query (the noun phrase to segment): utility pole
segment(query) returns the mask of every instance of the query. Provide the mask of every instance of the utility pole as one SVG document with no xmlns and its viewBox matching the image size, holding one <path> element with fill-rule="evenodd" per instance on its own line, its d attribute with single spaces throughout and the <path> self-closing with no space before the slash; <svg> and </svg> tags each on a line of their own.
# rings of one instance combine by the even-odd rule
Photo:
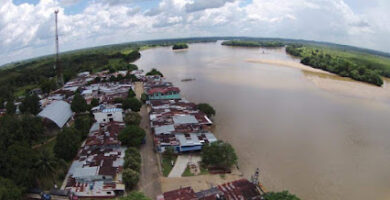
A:
<svg viewBox="0 0 390 200">
<path fill-rule="evenodd" d="M 58 14 L 59 10 L 55 10 L 54 12 L 55 16 L 55 38 L 56 52 L 55 69 L 57 73 L 57 83 L 60 88 L 64 83 L 63 82 L 63 80 L 62 69 L 60 65 L 59 58 L 59 45 L 58 28 Z"/>
</svg>

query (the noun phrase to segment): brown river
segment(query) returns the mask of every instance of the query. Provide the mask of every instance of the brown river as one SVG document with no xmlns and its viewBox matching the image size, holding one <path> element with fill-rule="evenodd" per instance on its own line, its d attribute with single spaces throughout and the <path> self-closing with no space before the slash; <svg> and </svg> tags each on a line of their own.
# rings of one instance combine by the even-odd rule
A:
<svg viewBox="0 0 390 200">
<path fill-rule="evenodd" d="M 200 44 L 191 44 L 188 50 L 173 51 L 168 47 L 153 48 L 142 51 L 142 58 L 136 62 L 140 69 L 147 71 L 156 67 L 176 86 L 180 87 L 182 96 L 196 103 L 207 102 L 215 108 L 217 113 L 214 119 L 216 125 L 215 133 L 219 139 L 229 142 L 234 146 L 239 157 L 239 166 L 245 177 L 249 178 L 256 168 L 260 168 L 261 181 L 268 190 L 288 190 L 305 200 L 317 199 L 322 200 L 349 200 L 366 199 L 383 200 L 390 199 L 390 97 L 390 84 L 389 81 L 382 89 L 324 73 L 291 66 L 300 64 L 298 60 L 287 55 L 283 48 L 275 49 L 248 48 L 223 46 L 218 43 L 204 43 Z M 180 80 L 192 77 L 196 80 L 185 82 Z"/>
</svg>

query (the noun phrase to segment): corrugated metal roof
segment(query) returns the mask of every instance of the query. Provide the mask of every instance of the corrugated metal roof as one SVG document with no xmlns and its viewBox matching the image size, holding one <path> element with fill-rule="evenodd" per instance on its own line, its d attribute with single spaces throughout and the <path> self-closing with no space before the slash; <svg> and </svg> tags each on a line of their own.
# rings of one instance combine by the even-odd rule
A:
<svg viewBox="0 0 390 200">
<path fill-rule="evenodd" d="M 159 126 L 155 127 L 155 134 L 157 135 L 164 134 L 168 134 L 174 131 L 175 129 L 173 125 L 162 125 L 164 126 Z"/>
<path fill-rule="evenodd" d="M 195 124 L 199 123 L 197 119 L 192 115 L 174 115 L 173 118 L 174 123 L 177 124 Z"/>
<path fill-rule="evenodd" d="M 108 108 L 101 111 L 104 113 L 118 112 L 122 112 L 122 109 L 120 108 Z"/>
<path fill-rule="evenodd" d="M 72 115 L 71 106 L 67 102 L 63 101 L 54 101 L 43 109 L 38 115 L 39 116 L 45 118 L 47 118 L 54 122 L 58 127 L 62 128 Z"/>
</svg>

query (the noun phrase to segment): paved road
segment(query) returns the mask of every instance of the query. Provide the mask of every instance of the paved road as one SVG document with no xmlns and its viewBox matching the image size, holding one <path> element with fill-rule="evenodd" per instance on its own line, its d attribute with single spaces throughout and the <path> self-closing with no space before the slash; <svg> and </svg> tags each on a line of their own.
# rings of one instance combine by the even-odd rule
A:
<svg viewBox="0 0 390 200">
<path fill-rule="evenodd" d="M 156 199 L 156 196 L 162 193 L 161 190 L 160 171 L 158 165 L 157 154 L 153 150 L 153 144 L 152 137 L 150 131 L 149 124 L 149 120 L 147 110 L 145 104 L 141 109 L 140 113 L 142 117 L 140 126 L 145 129 L 146 133 L 146 144 L 142 145 L 140 151 L 142 159 L 140 180 L 138 184 L 139 190 L 145 193 L 145 195 L 152 199 Z M 135 92 L 138 93 L 144 91 L 137 87 L 142 87 L 142 84 L 137 84 Z M 137 95 L 137 97 L 141 95 Z"/>
<path fill-rule="evenodd" d="M 168 176 L 169 177 L 181 177 L 188 165 L 188 163 L 197 163 L 202 160 L 201 159 L 200 156 L 196 155 L 179 155 L 176 161 L 174 166 Z"/>
</svg>

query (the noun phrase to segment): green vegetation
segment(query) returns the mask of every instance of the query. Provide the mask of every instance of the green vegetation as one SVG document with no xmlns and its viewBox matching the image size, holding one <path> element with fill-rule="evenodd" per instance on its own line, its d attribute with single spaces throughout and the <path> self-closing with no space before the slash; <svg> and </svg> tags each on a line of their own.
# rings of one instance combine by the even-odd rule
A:
<svg viewBox="0 0 390 200">
<path fill-rule="evenodd" d="M 79 148 L 81 144 L 81 135 L 79 131 L 74 128 L 64 128 L 58 135 L 56 139 L 56 143 L 54 147 L 54 152 L 56 156 L 56 157 L 69 161 L 73 159 L 77 153 Z"/>
<path fill-rule="evenodd" d="M 75 94 L 71 103 L 71 108 L 73 112 L 79 113 L 87 111 L 87 104 L 85 99 L 80 93 L 76 92 L 76 94 Z"/>
<path fill-rule="evenodd" d="M 33 95 L 28 94 L 22 102 L 19 108 L 22 113 L 30 113 L 34 115 L 38 114 L 40 112 L 40 108 L 39 97 L 35 94 L 31 94 Z"/>
<path fill-rule="evenodd" d="M 10 99 L 7 100 L 6 109 L 6 113 L 9 114 L 15 114 L 16 110 L 16 105 L 14 104 L 14 100 L 10 98 Z"/>
<path fill-rule="evenodd" d="M 141 96 L 141 100 L 144 104 L 148 99 L 148 95 L 147 97 L 146 93 L 142 93 Z"/>
<path fill-rule="evenodd" d="M 142 107 L 142 103 L 136 98 L 134 97 L 130 97 L 132 98 L 127 98 L 122 101 L 122 108 L 125 110 L 130 109 L 135 112 L 139 112 L 141 107 Z"/>
<path fill-rule="evenodd" d="M 201 156 L 202 158 L 202 164 L 203 164 L 208 167 L 215 167 L 229 169 L 235 164 L 237 163 L 237 156 L 233 147 L 229 144 L 222 141 L 218 141 L 213 143 L 205 145 L 202 150 Z"/>
<path fill-rule="evenodd" d="M 74 122 L 74 126 L 76 130 L 78 130 L 81 134 L 81 139 L 84 140 L 87 136 L 91 127 L 92 123 L 93 123 L 93 119 L 88 115 L 77 115 L 75 118 Z"/>
<path fill-rule="evenodd" d="M 123 170 L 122 178 L 123 176 L 123 181 L 125 185 L 128 190 L 133 189 L 137 184 L 139 180 L 139 172 L 136 171 L 132 169 L 128 168 L 127 168 Z"/>
<path fill-rule="evenodd" d="M 134 191 L 127 194 L 127 196 L 121 197 L 117 200 L 151 200 L 151 199 L 145 196 L 142 192 Z"/>
<path fill-rule="evenodd" d="M 146 73 L 146 76 L 153 75 L 158 75 L 162 77 L 163 77 L 163 74 L 161 72 L 154 68 L 152 68 L 152 70 Z"/>
<path fill-rule="evenodd" d="M 176 43 L 178 44 L 174 44 L 172 48 L 173 50 L 182 49 L 187 49 L 188 47 L 189 46 L 185 43 Z"/>
<path fill-rule="evenodd" d="M 215 115 L 216 113 L 216 112 L 212 106 L 206 103 L 201 103 L 197 105 L 197 109 L 198 109 L 204 113 L 209 117 L 211 117 Z"/>
<path fill-rule="evenodd" d="M 126 151 L 125 153 L 124 164 L 124 168 L 129 168 L 135 171 L 139 172 L 141 167 L 141 157 L 140 153 L 137 149 L 133 147 L 129 147 Z"/>
<path fill-rule="evenodd" d="M 128 92 L 128 96 L 129 98 L 134 97 L 137 95 L 135 93 L 132 89 L 131 87 Z"/>
<path fill-rule="evenodd" d="M 267 192 L 264 196 L 265 200 L 300 200 L 299 198 L 292 194 L 291 194 L 287 191 L 283 191 L 281 192 Z"/>
<path fill-rule="evenodd" d="M 133 125 L 130 125 L 125 128 L 119 133 L 118 138 L 122 143 L 122 145 L 124 145 L 130 147 L 139 147 L 143 142 L 146 135 L 145 131 L 141 128 L 137 126 Z"/>
<path fill-rule="evenodd" d="M 12 181 L 11 180 L 0 177 L 0 200 L 18 200 L 20 199 L 22 195 L 22 191 L 20 187 L 19 187 Z"/>
<path fill-rule="evenodd" d="M 192 173 L 189 166 L 188 165 L 182 175 L 183 177 L 194 176 L 196 175 Z M 201 164 L 200 167 L 200 173 L 197 175 L 205 175 L 209 173 L 206 167 L 205 169 Z"/>
<path fill-rule="evenodd" d="M 162 168 L 163 176 L 167 177 L 172 169 L 174 165 L 171 164 L 174 163 L 175 163 L 177 156 L 175 155 L 173 159 L 169 158 L 167 158 L 163 153 L 162 156 Z"/>
<path fill-rule="evenodd" d="M 231 41 L 226 41 L 222 42 L 222 45 L 230 46 L 234 46 L 251 47 L 283 47 L 285 44 L 281 42 L 277 41 L 252 41 L 234 40 L 229 40 Z"/>
<path fill-rule="evenodd" d="M 372 84 L 379 86 L 383 84 L 382 76 L 390 77 L 390 59 L 365 54 L 349 52 L 344 52 L 339 50 L 321 47 L 306 46 L 300 45 L 289 45 L 286 49 L 287 53 L 301 58 L 301 63 L 307 65 L 337 74 L 344 77 L 348 77 L 358 81 L 366 82 Z"/>
<path fill-rule="evenodd" d="M 126 124 L 127 125 L 136 125 L 138 126 L 140 124 L 141 120 L 141 115 L 139 113 L 135 112 L 129 112 L 131 113 L 126 113 L 125 118 L 124 116 L 124 121 Z"/>
</svg>

